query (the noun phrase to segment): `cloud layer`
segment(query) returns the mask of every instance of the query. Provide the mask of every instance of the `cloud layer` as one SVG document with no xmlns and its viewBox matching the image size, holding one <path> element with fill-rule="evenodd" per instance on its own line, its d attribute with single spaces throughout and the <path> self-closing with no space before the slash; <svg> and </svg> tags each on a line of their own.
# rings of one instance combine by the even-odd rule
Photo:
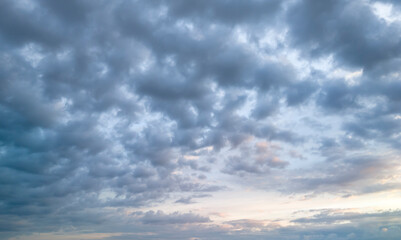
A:
<svg viewBox="0 0 401 240">
<path fill-rule="evenodd" d="M 401 236 L 399 210 L 375 212 L 338 213 L 327 210 L 312 216 L 287 219 L 285 224 L 273 220 L 250 219 L 240 216 L 230 219 L 215 217 L 207 206 L 214 201 L 214 194 L 247 190 L 279 193 L 287 197 L 319 197 L 326 195 L 343 198 L 374 194 L 399 193 L 401 186 L 399 151 L 401 144 L 401 84 L 400 80 L 401 38 L 400 4 L 396 1 L 275 1 L 130 1 L 7 1 L 0 2 L 0 192 L 0 235 L 7 239 L 29 239 L 60 230 L 67 236 L 69 232 L 120 233 L 103 239 L 267 239 L 397 239 Z M 202 208 L 189 208 L 200 200 Z M 158 232 L 151 229 L 156 225 L 161 228 Z"/>
</svg>

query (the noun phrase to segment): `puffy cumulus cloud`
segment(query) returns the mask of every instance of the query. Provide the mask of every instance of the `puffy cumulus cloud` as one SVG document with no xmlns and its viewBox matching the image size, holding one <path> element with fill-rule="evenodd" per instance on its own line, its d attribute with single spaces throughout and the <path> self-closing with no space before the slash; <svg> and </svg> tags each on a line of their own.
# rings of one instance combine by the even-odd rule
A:
<svg viewBox="0 0 401 240">
<path fill-rule="evenodd" d="M 357 1 L 353 2 L 341 1 L 316 2 L 312 0 L 300 1 L 289 10 L 287 19 L 290 28 L 291 40 L 296 46 L 300 46 L 305 53 L 313 57 L 331 54 L 335 55 L 335 60 L 340 64 L 346 64 L 352 67 L 359 66 L 369 69 L 380 63 L 388 61 L 398 57 L 400 53 L 399 44 L 399 39 L 392 37 L 394 33 L 399 35 L 400 27 L 398 23 L 388 25 L 377 17 L 372 10 L 368 1 Z"/>
<path fill-rule="evenodd" d="M 400 63 L 400 19 L 394 16 L 400 7 L 398 1 L 219 1 L 82 1 L 5 1 L 0 2 L 0 220 L 0 237 L 9 238 L 14 236 L 57 231 L 84 231 L 108 226 L 107 231 L 121 231 L 123 235 L 112 235 L 110 239 L 146 239 L 156 236 L 168 239 L 245 239 L 286 238 L 285 230 L 313 239 L 363 238 L 367 228 L 354 233 L 343 229 L 349 236 L 326 229 L 275 228 L 269 222 L 225 221 L 225 226 L 212 223 L 214 219 L 198 212 L 150 211 L 152 207 L 166 205 L 188 207 L 198 204 L 194 199 L 200 198 L 206 205 L 215 192 L 235 189 L 239 181 L 250 187 L 289 194 L 330 193 L 339 196 L 400 190 L 399 160 L 401 106 Z M 387 235 L 387 240 L 396 235 L 392 226 L 383 226 Z M 171 231 L 171 226 L 181 234 L 181 238 Z M 153 230 L 151 225 L 160 225 L 160 231 Z M 137 214 L 127 216 L 132 207 Z M 231 234 L 240 228 L 238 237 Z"/>
</svg>

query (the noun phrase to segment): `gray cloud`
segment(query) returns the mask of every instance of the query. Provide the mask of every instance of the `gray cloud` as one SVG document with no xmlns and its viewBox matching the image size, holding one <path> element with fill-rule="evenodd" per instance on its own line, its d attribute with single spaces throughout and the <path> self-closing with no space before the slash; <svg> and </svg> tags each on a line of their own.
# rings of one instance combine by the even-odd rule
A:
<svg viewBox="0 0 401 240">
<path fill-rule="evenodd" d="M 165 214 L 164 212 L 160 211 L 155 212 L 151 211 L 145 213 L 138 219 L 144 224 L 154 224 L 158 225 L 171 224 L 184 224 L 203 223 L 210 222 L 210 218 L 188 213 L 181 214 L 177 212 L 176 212 L 169 214 Z M 139 213 L 134 213 L 134 215 L 141 214 Z"/>
<path fill-rule="evenodd" d="M 246 176 L 247 181 L 276 178 L 269 183 L 269 190 L 290 194 L 320 193 L 347 194 L 371 193 L 399 188 L 399 182 L 378 183 L 399 166 L 396 160 L 400 143 L 401 86 L 399 82 L 400 21 L 388 23 L 377 17 L 367 1 L 197 1 L 139 1 L 59 2 L 44 0 L 31 2 L 6 0 L 0 3 L 0 217 L 0 230 L 9 236 L 66 229 L 70 226 L 85 229 L 111 222 L 121 216 L 108 208 L 149 207 L 175 200 L 179 203 L 192 203 L 194 198 L 211 197 L 210 193 L 231 187 L 213 178 L 222 172 L 236 178 Z M 142 226 L 210 223 L 211 219 L 195 214 L 150 212 L 135 215 Z M 315 157 L 321 161 L 312 168 L 304 167 L 291 168 L 294 160 L 281 152 L 257 145 L 248 147 L 250 142 L 264 142 L 305 151 L 302 155 Z M 331 55 L 333 67 L 352 71 L 363 70 L 362 75 L 352 85 L 347 77 L 330 77 L 328 72 L 312 66 L 314 62 Z M 322 116 L 335 119 L 341 118 L 329 137 L 315 126 L 313 134 L 296 124 L 299 111 L 317 126 L 326 126 Z M 215 226 L 204 227 L 199 233 L 199 238 L 224 239 L 230 234 Z M 392 149 L 393 156 L 365 156 L 371 145 Z M 265 239 L 260 235 L 251 235 L 238 239 Z M 175 235 L 162 228 L 167 238 L 179 239 Z M 330 233 L 319 229 L 311 238 Z M 183 238 L 192 236 L 189 231 L 181 229 Z M 230 222 L 233 227 L 250 223 Z M 307 234 L 296 228 L 296 234 Z M 385 1 L 399 7 L 397 2 Z"/>
<path fill-rule="evenodd" d="M 343 194 L 345 196 L 355 195 L 383 191 L 391 188 L 398 189 L 400 186 L 395 179 L 394 181 L 387 178 L 388 174 L 398 174 L 394 172 L 394 167 L 399 167 L 395 159 L 383 159 L 371 156 L 358 156 L 339 159 L 335 156 L 331 156 L 327 161 L 314 167 L 313 169 L 303 169 L 302 171 L 307 172 L 307 174 L 299 174 L 295 171 L 291 177 L 289 186 L 289 188 L 284 191 L 308 191 L 313 193 L 326 192 Z M 375 179 L 387 179 L 388 183 L 378 183 Z"/>
<path fill-rule="evenodd" d="M 344 63 L 351 66 L 361 66 L 368 69 L 373 67 L 377 64 L 399 56 L 400 52 L 399 43 L 398 39 L 392 37 L 394 33 L 399 33 L 399 25 L 396 24 L 388 26 L 376 17 L 366 2 L 360 1 L 353 2 L 339 1 L 332 1 L 317 3 L 314 1 L 299 1 L 297 6 L 293 6 L 288 13 L 288 19 L 294 44 L 303 47 L 307 53 L 313 56 L 319 56 L 323 54 L 335 54 L 339 63 Z M 353 9 L 358 9 L 357 14 Z"/>
<path fill-rule="evenodd" d="M 285 161 L 276 156 L 275 151 L 275 146 L 270 146 L 265 142 L 259 142 L 261 143 L 256 143 L 254 147 L 243 147 L 241 150 L 241 155 L 229 157 L 227 161 L 226 166 L 222 171 L 229 174 L 237 174 L 242 175 L 246 173 L 255 174 L 268 174 L 272 168 L 285 168 L 289 163 Z"/>
</svg>

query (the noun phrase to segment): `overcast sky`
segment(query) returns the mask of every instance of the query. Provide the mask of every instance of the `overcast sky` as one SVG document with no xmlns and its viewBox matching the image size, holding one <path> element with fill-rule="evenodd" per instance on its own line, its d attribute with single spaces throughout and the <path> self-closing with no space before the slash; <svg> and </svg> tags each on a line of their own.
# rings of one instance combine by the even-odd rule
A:
<svg viewBox="0 0 401 240">
<path fill-rule="evenodd" d="M 0 0 L 0 240 L 77 240 L 92 239 L 115 240 L 305 240 L 400 240 L 401 234 L 401 2 L 388 0 L 265 0 L 131 0 L 59 0 Z"/>
</svg>

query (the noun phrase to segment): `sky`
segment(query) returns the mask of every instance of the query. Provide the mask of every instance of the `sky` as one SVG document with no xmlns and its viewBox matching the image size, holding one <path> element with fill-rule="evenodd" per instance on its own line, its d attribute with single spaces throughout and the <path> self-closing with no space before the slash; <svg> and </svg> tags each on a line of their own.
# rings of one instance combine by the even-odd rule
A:
<svg viewBox="0 0 401 240">
<path fill-rule="evenodd" d="M 12 240 L 273 240 L 399 240 L 401 235 L 401 2 L 388 0 L 246 0 L 96 0 L 55 1 L 51 0 L 1 0 L 0 5 L 0 239 Z"/>
</svg>

